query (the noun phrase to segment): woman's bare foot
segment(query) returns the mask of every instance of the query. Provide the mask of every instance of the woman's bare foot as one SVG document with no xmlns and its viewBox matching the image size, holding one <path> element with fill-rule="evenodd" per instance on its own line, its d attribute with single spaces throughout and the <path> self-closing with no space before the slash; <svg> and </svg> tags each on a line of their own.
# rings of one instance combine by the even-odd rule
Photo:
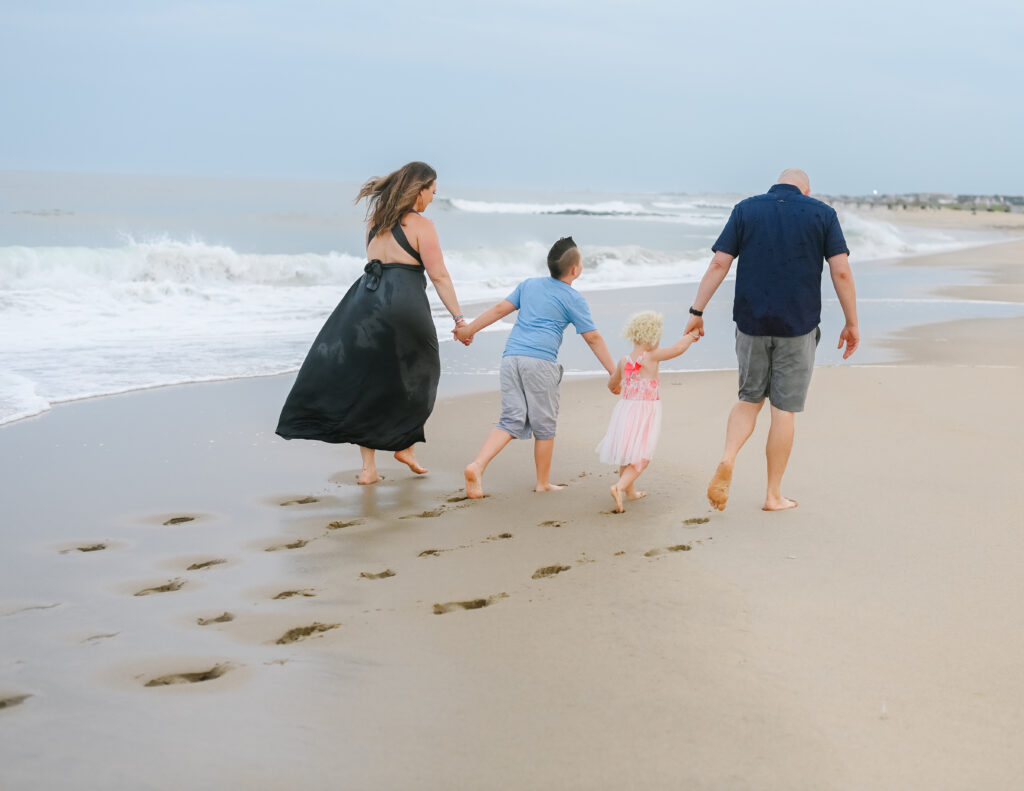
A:
<svg viewBox="0 0 1024 791">
<path fill-rule="evenodd" d="M 482 487 L 482 476 L 480 471 L 475 463 L 468 464 L 464 471 L 466 493 L 468 499 L 478 499 L 483 497 L 484 493 Z"/>
<path fill-rule="evenodd" d="M 421 475 L 427 473 L 428 469 L 421 466 L 416 459 L 412 449 L 406 449 L 394 453 L 394 458 L 398 461 L 405 464 L 415 473 Z"/>
<path fill-rule="evenodd" d="M 644 498 L 648 495 L 646 491 L 640 491 L 630 488 L 625 493 L 629 500 L 636 500 Z"/>
<path fill-rule="evenodd" d="M 789 498 L 782 497 L 778 498 L 767 499 L 762 510 L 769 511 L 774 511 L 789 510 L 798 506 L 798 502 Z"/>
<path fill-rule="evenodd" d="M 360 485 L 370 485 L 379 482 L 381 478 L 375 468 L 364 468 L 358 477 L 357 482 Z"/>
<path fill-rule="evenodd" d="M 723 462 L 719 464 L 713 477 L 708 487 L 707 494 L 708 499 L 713 508 L 720 510 L 725 510 L 730 491 L 731 480 L 733 468 Z"/>
<path fill-rule="evenodd" d="M 615 502 L 615 513 L 624 513 L 623 498 L 623 493 L 616 485 L 612 485 L 609 490 L 612 497 Z"/>
<path fill-rule="evenodd" d="M 538 484 L 535 488 L 535 492 L 539 492 L 556 491 L 566 488 L 564 485 L 558 485 L 550 483 L 543 484 Z"/>
</svg>

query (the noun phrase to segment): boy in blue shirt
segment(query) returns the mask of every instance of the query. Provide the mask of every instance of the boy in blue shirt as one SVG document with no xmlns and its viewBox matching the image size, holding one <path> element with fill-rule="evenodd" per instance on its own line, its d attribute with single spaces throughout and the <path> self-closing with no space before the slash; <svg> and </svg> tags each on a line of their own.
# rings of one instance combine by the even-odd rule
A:
<svg viewBox="0 0 1024 791">
<path fill-rule="evenodd" d="M 563 368 L 556 361 L 565 328 L 572 323 L 611 376 L 616 367 L 605 342 L 594 324 L 586 301 L 571 285 L 582 273 L 582 257 L 572 237 L 564 237 L 553 245 L 546 259 L 551 277 L 530 278 L 521 282 L 509 297 L 486 311 L 472 322 L 456 329 L 455 338 L 466 343 L 478 331 L 519 309 L 519 314 L 507 341 L 500 369 L 502 408 L 499 422 L 486 439 L 475 460 L 465 467 L 466 492 L 469 498 L 483 498 L 482 477 L 487 464 L 513 439 L 535 438 L 534 450 L 537 478 L 536 492 L 563 489 L 549 481 L 558 411 L 559 389 Z"/>
</svg>

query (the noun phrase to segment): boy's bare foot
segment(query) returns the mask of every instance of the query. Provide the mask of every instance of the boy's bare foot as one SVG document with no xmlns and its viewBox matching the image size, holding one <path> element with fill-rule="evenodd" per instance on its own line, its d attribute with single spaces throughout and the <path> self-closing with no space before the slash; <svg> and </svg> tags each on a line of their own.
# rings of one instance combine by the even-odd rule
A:
<svg viewBox="0 0 1024 791">
<path fill-rule="evenodd" d="M 398 461 L 407 465 L 414 473 L 422 475 L 428 472 L 428 469 L 423 467 L 418 463 L 412 450 L 406 449 L 394 453 L 394 458 Z"/>
<path fill-rule="evenodd" d="M 712 507 L 718 510 L 725 510 L 730 488 L 733 468 L 725 463 L 720 463 L 707 489 L 707 497 Z"/>
<path fill-rule="evenodd" d="M 625 492 L 628 499 L 632 500 L 636 500 L 641 499 L 647 496 L 647 491 L 639 491 L 634 489 L 630 489 Z"/>
<path fill-rule="evenodd" d="M 538 484 L 535 488 L 535 492 L 557 491 L 566 488 L 564 485 L 558 485 L 550 483 L 544 484 Z"/>
<path fill-rule="evenodd" d="M 618 489 L 617 485 L 612 485 L 609 490 L 612 497 L 615 502 L 615 513 L 624 513 L 623 498 L 623 492 Z"/>
<path fill-rule="evenodd" d="M 798 506 L 798 502 L 788 498 L 782 497 L 778 499 L 767 499 L 762 510 L 769 511 L 774 511 L 789 510 Z"/>
<path fill-rule="evenodd" d="M 475 463 L 468 464 L 464 471 L 466 493 L 468 499 L 478 499 L 484 496 L 480 471 Z"/>
<path fill-rule="evenodd" d="M 375 468 L 373 469 L 363 469 L 361 473 L 358 477 L 357 482 L 360 485 L 370 485 L 379 482 L 381 478 Z"/>
</svg>

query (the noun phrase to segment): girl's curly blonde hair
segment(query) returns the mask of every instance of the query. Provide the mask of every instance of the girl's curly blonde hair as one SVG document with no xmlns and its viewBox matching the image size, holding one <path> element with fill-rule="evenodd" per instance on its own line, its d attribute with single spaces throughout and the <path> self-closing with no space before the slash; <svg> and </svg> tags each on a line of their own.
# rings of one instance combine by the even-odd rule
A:
<svg viewBox="0 0 1024 791">
<path fill-rule="evenodd" d="M 647 346 L 656 346 L 662 334 L 663 324 L 663 315 L 652 311 L 643 311 L 632 316 L 625 327 L 623 333 L 624 337 L 636 344 Z"/>
</svg>

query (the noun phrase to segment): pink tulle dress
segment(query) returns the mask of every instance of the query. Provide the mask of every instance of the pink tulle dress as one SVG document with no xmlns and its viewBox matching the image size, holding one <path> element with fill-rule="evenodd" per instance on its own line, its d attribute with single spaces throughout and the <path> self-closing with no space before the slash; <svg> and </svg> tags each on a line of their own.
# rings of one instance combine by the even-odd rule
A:
<svg viewBox="0 0 1024 791">
<path fill-rule="evenodd" d="M 643 362 L 643 353 L 636 362 L 627 357 L 624 363 L 624 370 L 620 401 L 615 405 L 606 434 L 597 447 L 601 462 L 621 466 L 639 463 L 643 460 L 650 460 L 653 456 L 660 432 L 662 413 L 659 379 L 641 378 L 640 372 Z"/>
</svg>

